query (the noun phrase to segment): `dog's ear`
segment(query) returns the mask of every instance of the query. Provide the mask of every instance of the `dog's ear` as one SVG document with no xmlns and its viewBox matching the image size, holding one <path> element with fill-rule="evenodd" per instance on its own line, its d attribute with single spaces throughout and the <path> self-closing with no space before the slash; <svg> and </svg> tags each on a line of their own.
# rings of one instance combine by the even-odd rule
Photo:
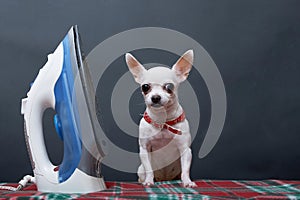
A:
<svg viewBox="0 0 300 200">
<path fill-rule="evenodd" d="M 179 81 L 180 82 L 185 81 L 188 76 L 193 64 L 193 59 L 194 55 L 193 50 L 188 50 L 183 54 L 173 66 L 172 69 L 175 73 Z"/>
<path fill-rule="evenodd" d="M 141 84 L 143 75 L 146 70 L 143 66 L 144 65 L 140 64 L 138 60 L 132 55 L 130 53 L 126 53 L 125 55 L 125 59 L 128 67 L 134 78 L 137 83 Z"/>
</svg>

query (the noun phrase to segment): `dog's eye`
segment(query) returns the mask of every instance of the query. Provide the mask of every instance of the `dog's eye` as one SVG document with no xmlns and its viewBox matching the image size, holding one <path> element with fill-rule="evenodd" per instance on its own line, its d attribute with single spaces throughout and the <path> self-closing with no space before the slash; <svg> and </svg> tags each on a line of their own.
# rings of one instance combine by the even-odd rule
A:
<svg viewBox="0 0 300 200">
<path fill-rule="evenodd" d="M 141 87 L 143 93 L 145 93 L 145 94 L 150 91 L 151 87 L 149 84 L 143 84 Z"/>
<path fill-rule="evenodd" d="M 172 93 L 173 93 L 174 88 L 174 84 L 170 83 L 168 83 L 164 85 L 164 90 L 171 94 Z"/>
</svg>

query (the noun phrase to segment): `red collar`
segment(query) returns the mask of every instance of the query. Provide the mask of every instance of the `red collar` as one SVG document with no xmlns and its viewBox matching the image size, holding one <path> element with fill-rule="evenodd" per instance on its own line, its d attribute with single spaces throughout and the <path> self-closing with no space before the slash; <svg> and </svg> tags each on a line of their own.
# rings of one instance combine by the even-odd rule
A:
<svg viewBox="0 0 300 200">
<path fill-rule="evenodd" d="M 180 122 L 183 122 L 185 119 L 185 114 L 184 112 L 177 118 L 173 120 L 165 122 L 166 123 L 161 124 L 157 123 L 151 119 L 147 113 L 148 112 L 145 112 L 143 118 L 144 116 L 145 121 L 157 128 L 164 129 L 162 128 L 166 129 L 175 134 L 180 135 L 182 134 L 181 130 L 177 129 L 173 127 L 172 126 Z"/>
</svg>

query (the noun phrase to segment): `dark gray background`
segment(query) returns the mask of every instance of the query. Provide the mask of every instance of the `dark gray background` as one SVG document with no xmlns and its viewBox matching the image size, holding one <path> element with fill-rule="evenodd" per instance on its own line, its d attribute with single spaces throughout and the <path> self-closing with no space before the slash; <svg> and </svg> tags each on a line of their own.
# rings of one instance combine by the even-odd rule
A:
<svg viewBox="0 0 300 200">
<path fill-rule="evenodd" d="M 29 86 L 46 60 L 47 54 L 54 50 L 72 24 L 78 24 L 82 39 L 84 49 L 87 55 L 98 43 L 115 34 L 132 28 L 150 26 L 170 28 L 181 32 L 198 41 L 207 51 L 216 63 L 223 78 L 226 89 L 228 108 L 226 122 L 220 139 L 211 153 L 201 161 L 197 156 L 205 131 L 199 132 L 192 145 L 194 157 L 191 175 L 193 179 L 207 178 L 220 179 L 266 179 L 270 178 L 291 179 L 300 179 L 300 94 L 299 90 L 300 80 L 300 11 L 300 0 L 252 0 L 204 1 L 200 0 L 190 1 L 142 1 L 124 0 L 110 1 L 106 0 L 94 1 L 0 1 L 0 54 L 1 58 L 0 89 L 1 93 L 0 108 L 0 181 L 17 181 L 26 174 L 32 173 L 23 135 L 23 121 L 20 111 L 20 102 L 28 90 Z M 45 117 L 45 130 L 50 156 L 55 164 L 60 162 L 62 146 L 52 129 L 51 120 Z M 135 174 L 126 174 L 104 167 L 103 172 L 106 180 L 136 180 Z M 207 126 L 210 114 L 206 88 L 201 85 L 204 96 L 200 104 L 203 115 L 202 130 Z M 168 63 L 168 59 L 177 57 L 167 54 L 149 51 L 146 57 L 158 56 L 146 61 Z M 113 135 L 115 143 L 130 144 L 130 150 L 137 151 L 136 141 L 124 141 Z M 124 60 L 118 60 L 117 63 L 125 67 Z M 148 52 L 135 52 L 141 57 Z M 46 115 L 52 116 L 54 112 L 48 111 Z M 107 71 L 112 77 L 114 72 Z M 195 72 L 190 76 L 198 76 Z"/>
</svg>

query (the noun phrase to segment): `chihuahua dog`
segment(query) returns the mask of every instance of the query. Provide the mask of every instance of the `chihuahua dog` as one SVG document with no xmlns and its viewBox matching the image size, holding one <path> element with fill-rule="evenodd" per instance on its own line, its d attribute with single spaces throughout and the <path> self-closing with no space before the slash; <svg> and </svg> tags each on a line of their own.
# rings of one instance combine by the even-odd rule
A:
<svg viewBox="0 0 300 200">
<path fill-rule="evenodd" d="M 173 66 L 172 69 L 159 66 L 146 70 L 140 62 L 128 52 L 125 56 L 127 65 L 135 80 L 141 87 L 146 106 L 146 110 L 143 117 L 140 122 L 139 127 L 139 141 L 141 165 L 138 169 L 139 182 L 146 186 L 153 185 L 155 181 L 160 181 L 173 180 L 181 178 L 184 187 L 195 187 L 196 185 L 190 178 L 190 170 L 192 155 L 190 147 L 191 143 L 191 138 L 188 121 L 185 117 L 184 111 L 178 101 L 178 87 L 180 83 L 186 80 L 192 67 L 193 59 L 193 50 L 187 50 Z"/>
</svg>

